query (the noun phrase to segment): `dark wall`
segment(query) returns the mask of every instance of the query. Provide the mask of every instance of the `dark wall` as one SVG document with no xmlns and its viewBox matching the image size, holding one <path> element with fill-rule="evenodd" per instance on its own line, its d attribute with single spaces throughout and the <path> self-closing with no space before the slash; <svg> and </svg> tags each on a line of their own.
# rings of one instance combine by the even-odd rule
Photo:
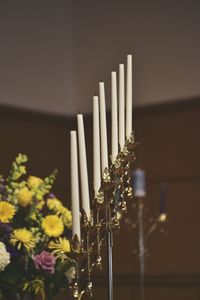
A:
<svg viewBox="0 0 200 300">
<path fill-rule="evenodd" d="M 147 175 L 147 196 L 146 201 L 149 206 L 151 215 L 157 216 L 159 209 L 159 189 L 162 182 L 167 182 L 167 210 L 169 215 L 168 232 L 166 236 L 156 233 L 149 240 L 148 247 L 150 255 L 146 261 L 146 299 L 158 300 L 156 299 L 200 299 L 200 261 L 199 257 L 200 249 L 199 233 L 200 223 L 199 213 L 200 209 L 200 141 L 199 137 L 200 121 L 200 101 L 190 101 L 177 104 L 143 108 L 134 110 L 134 125 L 137 140 L 142 142 L 137 151 L 137 164 L 145 168 Z M 75 117 L 70 119 L 44 115 L 37 115 L 30 112 L 1 108 L 0 113 L 0 128 L 1 144 L 0 173 L 6 174 L 14 157 L 20 152 L 28 154 L 30 173 L 39 176 L 44 176 L 50 173 L 53 169 L 58 168 L 59 173 L 55 187 L 55 191 L 70 208 L 70 181 L 69 131 L 76 126 Z M 128 231 L 122 226 L 121 231 L 115 235 L 114 245 L 115 300 L 126 296 L 126 299 L 139 299 L 138 278 L 139 265 L 137 257 L 132 253 L 136 246 L 136 239 L 134 234 Z M 102 273 L 95 276 L 94 300 L 105 299 L 106 287 L 106 276 L 105 278 L 106 264 Z M 85 116 L 85 122 L 88 153 L 92 153 L 91 142 L 92 133 L 91 116 Z M 91 164 L 92 156 L 88 154 L 90 178 L 92 168 Z M 63 295 L 63 300 L 67 296 Z"/>
</svg>

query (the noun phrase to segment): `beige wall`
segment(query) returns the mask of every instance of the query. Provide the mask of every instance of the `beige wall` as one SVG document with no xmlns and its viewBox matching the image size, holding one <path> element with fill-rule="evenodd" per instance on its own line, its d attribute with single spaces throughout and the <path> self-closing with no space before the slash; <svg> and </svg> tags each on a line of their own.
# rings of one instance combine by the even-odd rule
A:
<svg viewBox="0 0 200 300">
<path fill-rule="evenodd" d="M 133 0 L 86 0 L 82 1 L 68 0 L 56 0 L 28 1 L 24 0 L 12 1 L 0 0 L 0 38 L 1 42 L 0 53 L 0 80 L 1 84 L 0 95 L 0 103 L 15 105 L 48 112 L 64 114 L 73 114 L 78 111 L 85 112 L 92 112 L 92 96 L 98 92 L 98 82 L 101 80 L 106 82 L 106 86 L 109 96 L 110 84 L 110 72 L 118 68 L 118 64 L 125 61 L 125 55 L 129 52 L 133 53 L 134 106 L 158 102 L 171 101 L 200 95 L 199 79 L 200 75 L 200 62 L 199 58 L 200 48 L 200 2 L 196 0 L 174 0 L 169 1 L 143 0 L 139 1 Z M 108 95 L 107 100 L 108 107 L 110 104 Z"/>
</svg>

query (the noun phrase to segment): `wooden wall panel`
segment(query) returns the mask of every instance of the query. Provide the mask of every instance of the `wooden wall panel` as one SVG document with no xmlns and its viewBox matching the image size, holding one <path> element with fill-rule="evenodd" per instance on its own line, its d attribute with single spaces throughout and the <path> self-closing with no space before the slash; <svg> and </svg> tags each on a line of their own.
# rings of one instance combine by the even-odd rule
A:
<svg viewBox="0 0 200 300">
<path fill-rule="evenodd" d="M 167 209 L 169 214 L 168 235 L 164 237 L 157 233 L 152 236 L 148 245 L 150 255 L 146 262 L 146 300 L 168 299 L 172 300 L 199 299 L 200 295 L 200 240 L 199 236 L 200 220 L 199 216 L 200 208 L 200 141 L 199 137 L 200 125 L 200 101 L 191 101 L 182 104 L 136 109 L 134 113 L 134 125 L 137 139 L 141 144 L 137 151 L 137 164 L 145 168 L 147 175 L 147 202 L 153 215 L 157 216 L 159 209 L 159 191 L 161 182 L 167 182 Z M 68 206 L 70 206 L 70 187 L 69 168 L 70 164 L 69 147 L 69 131 L 76 126 L 75 118 L 62 118 L 55 116 L 38 115 L 30 112 L 0 108 L 0 130 L 1 142 L 0 173 L 7 173 L 13 159 L 19 152 L 28 153 L 30 160 L 29 165 L 31 173 L 40 176 L 48 175 L 54 168 L 59 168 L 59 174 L 55 187 L 55 191 Z M 138 259 L 132 252 L 136 246 L 136 240 L 134 235 L 122 226 L 121 231 L 115 234 L 114 246 L 114 271 L 116 278 L 115 296 L 116 300 L 126 297 L 127 300 L 138 299 L 139 292 L 138 287 Z M 94 291 L 95 300 L 106 298 L 106 278 L 101 274 L 95 278 L 96 283 Z M 92 116 L 85 116 L 86 137 L 88 152 L 92 154 Z M 88 155 L 90 180 L 92 177 L 92 155 Z M 66 293 L 57 298 L 65 299 Z M 102 273 L 106 273 L 106 263 Z"/>
</svg>

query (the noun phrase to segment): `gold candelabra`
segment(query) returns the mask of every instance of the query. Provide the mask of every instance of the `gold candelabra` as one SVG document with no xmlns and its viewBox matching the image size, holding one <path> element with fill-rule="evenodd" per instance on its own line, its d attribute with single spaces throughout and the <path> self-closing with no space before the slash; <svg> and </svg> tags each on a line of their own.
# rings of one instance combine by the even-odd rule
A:
<svg viewBox="0 0 200 300">
<path fill-rule="evenodd" d="M 80 300 L 82 296 L 86 293 L 92 296 L 92 279 L 91 277 L 93 269 L 97 268 L 101 270 L 102 268 L 102 245 L 105 239 L 107 242 L 108 264 L 108 299 L 113 300 L 113 285 L 112 262 L 112 249 L 113 231 L 120 228 L 120 222 L 127 209 L 127 201 L 133 196 L 132 183 L 132 178 L 135 155 L 134 151 L 138 143 L 135 143 L 133 132 L 128 140 L 126 140 L 124 148 L 118 155 L 115 162 L 109 169 L 105 168 L 100 189 L 97 195 L 92 202 L 91 219 L 89 222 L 84 211 L 82 213 L 81 234 L 82 238 L 80 242 L 76 235 L 72 241 L 72 251 L 71 255 L 74 261 L 76 270 L 76 275 L 71 285 L 74 299 Z"/>
<path fill-rule="evenodd" d="M 145 197 L 135 197 L 135 201 L 129 204 L 129 211 L 131 211 L 131 217 L 127 216 L 124 219 L 124 223 L 128 229 L 132 231 L 136 231 L 137 235 L 137 244 L 136 242 L 137 248 L 133 251 L 138 255 L 140 266 L 140 299 L 143 300 L 145 299 L 144 288 L 144 282 L 145 262 L 145 258 L 148 254 L 147 244 L 148 240 L 152 233 L 157 230 L 162 233 L 167 233 L 167 227 L 168 217 L 166 213 L 162 212 L 156 217 L 149 216 L 149 211 L 147 206 L 145 202 Z"/>
<path fill-rule="evenodd" d="M 127 214 L 126 216 L 123 221 L 123 222 L 128 230 L 136 232 L 139 241 L 142 232 L 143 237 L 144 247 L 144 255 L 147 256 L 148 252 L 147 245 L 150 235 L 156 231 L 165 234 L 167 233 L 168 216 L 166 213 L 162 212 L 155 217 L 149 215 L 149 210 L 145 202 L 145 197 L 138 197 L 134 202 L 130 204 L 128 208 L 129 212 L 131 212 L 131 216 L 130 218 Z M 138 253 L 139 257 L 140 255 L 140 244 L 138 241 L 137 247 L 134 251 L 134 253 Z M 142 226 L 142 230 L 141 232 L 141 228 Z"/>
</svg>

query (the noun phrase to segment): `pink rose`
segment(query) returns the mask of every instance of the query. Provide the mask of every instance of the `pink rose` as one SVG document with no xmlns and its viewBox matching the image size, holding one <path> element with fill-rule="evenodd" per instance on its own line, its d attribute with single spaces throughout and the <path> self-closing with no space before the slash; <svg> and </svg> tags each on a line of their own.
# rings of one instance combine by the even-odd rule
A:
<svg viewBox="0 0 200 300">
<path fill-rule="evenodd" d="M 55 256 L 50 253 L 46 251 L 42 251 L 40 254 L 35 256 L 34 258 L 34 262 L 36 269 L 41 269 L 48 272 L 52 274 L 53 273 L 55 272 L 55 264 L 56 260 Z"/>
</svg>

